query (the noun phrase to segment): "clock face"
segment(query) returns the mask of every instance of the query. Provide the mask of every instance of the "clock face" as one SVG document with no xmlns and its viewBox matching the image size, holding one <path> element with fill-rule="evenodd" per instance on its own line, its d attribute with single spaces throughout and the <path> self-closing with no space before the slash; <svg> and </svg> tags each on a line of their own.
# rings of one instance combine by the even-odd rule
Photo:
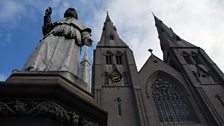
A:
<svg viewBox="0 0 224 126">
<path fill-rule="evenodd" d="M 121 80 L 121 76 L 117 73 L 112 73 L 111 76 L 111 80 L 114 82 L 119 82 Z"/>
</svg>

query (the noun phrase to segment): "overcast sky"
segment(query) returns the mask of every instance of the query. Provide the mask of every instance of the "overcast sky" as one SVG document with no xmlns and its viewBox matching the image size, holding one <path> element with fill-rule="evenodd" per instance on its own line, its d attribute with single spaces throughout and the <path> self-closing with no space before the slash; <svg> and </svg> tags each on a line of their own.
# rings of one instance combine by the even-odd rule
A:
<svg viewBox="0 0 224 126">
<path fill-rule="evenodd" d="M 133 50 L 138 69 L 140 69 L 151 54 L 147 51 L 150 48 L 154 50 L 153 53 L 157 56 L 162 59 L 162 53 L 160 49 L 159 41 L 152 12 L 168 26 L 172 28 L 177 35 L 191 43 L 204 49 L 207 53 L 220 68 L 224 71 L 224 58 L 221 56 L 224 55 L 224 37 L 223 33 L 224 27 L 224 0 L 1 0 L 0 3 L 0 80 L 5 80 L 11 73 L 12 69 L 22 69 L 24 64 L 34 48 L 42 37 L 42 33 L 41 29 L 45 10 L 49 5 L 53 8 L 52 19 L 53 22 L 60 18 L 62 18 L 65 10 L 69 7 L 73 7 L 78 11 L 79 19 L 92 29 L 92 35 L 95 46 L 100 39 L 102 31 L 103 23 L 105 20 L 107 10 L 108 11 L 111 19 L 116 27 L 120 36 L 129 46 Z M 84 47 L 84 50 L 90 53 L 91 59 L 92 55 L 92 50 L 96 47 L 94 46 L 91 48 Z"/>
</svg>

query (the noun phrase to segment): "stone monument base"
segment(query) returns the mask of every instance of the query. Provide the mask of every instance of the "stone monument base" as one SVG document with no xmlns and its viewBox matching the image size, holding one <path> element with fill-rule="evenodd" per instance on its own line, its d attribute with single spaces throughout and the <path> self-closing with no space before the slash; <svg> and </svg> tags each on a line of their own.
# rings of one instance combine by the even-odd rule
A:
<svg viewBox="0 0 224 126">
<path fill-rule="evenodd" d="M 107 126 L 107 113 L 95 105 L 94 99 L 93 95 L 86 91 L 85 85 L 87 84 L 77 77 L 69 73 L 63 72 L 18 72 L 12 74 L 5 82 L 1 82 L 0 87 L 0 125 L 7 125 L 14 126 L 35 124 L 40 125 L 44 125 L 71 126 Z M 27 122 L 22 121 L 27 119 Z"/>
</svg>

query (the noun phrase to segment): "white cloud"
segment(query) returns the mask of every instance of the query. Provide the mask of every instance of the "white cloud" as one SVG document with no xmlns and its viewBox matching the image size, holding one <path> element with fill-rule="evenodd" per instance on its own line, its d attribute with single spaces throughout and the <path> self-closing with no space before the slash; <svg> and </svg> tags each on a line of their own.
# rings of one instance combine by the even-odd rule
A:
<svg viewBox="0 0 224 126">
<path fill-rule="evenodd" d="M 148 49 L 152 48 L 155 55 L 162 58 L 162 54 L 160 50 L 158 35 L 155 27 L 152 12 L 154 12 L 157 16 L 163 20 L 163 22 L 173 29 L 180 37 L 204 49 L 208 54 L 218 65 L 224 71 L 224 60 L 220 58 L 224 51 L 221 46 L 224 39 L 223 33 L 224 23 L 223 24 L 224 16 L 223 14 L 224 10 L 224 4 L 217 0 L 171 0 L 167 1 L 161 0 L 120 0 L 111 0 L 108 5 L 108 9 L 111 17 L 118 30 L 119 33 L 122 39 L 130 46 L 134 53 L 138 69 L 140 69 L 149 56 Z"/>
<path fill-rule="evenodd" d="M 151 54 L 147 51 L 150 47 L 154 50 L 153 53 L 162 59 L 162 53 L 160 49 L 159 41 L 152 13 L 153 12 L 160 18 L 182 38 L 204 49 L 224 72 L 224 60 L 220 58 L 224 51 L 221 43 L 224 39 L 223 33 L 224 23 L 223 24 L 224 16 L 223 14 L 224 10 L 224 2 L 217 0 L 171 0 L 167 1 L 161 0 L 110 0 L 108 1 L 98 0 L 91 2 L 87 0 L 74 1 L 68 0 L 64 1 L 58 0 L 53 0 L 49 2 L 24 0 L 25 1 L 20 2 L 13 0 L 5 0 L 4 2 L 0 2 L 0 22 L 14 22 L 21 21 L 21 17 L 24 16 L 34 20 L 34 13 L 38 12 L 27 10 L 27 6 L 36 10 L 43 15 L 46 8 L 50 5 L 53 9 L 53 13 L 52 16 L 54 21 L 60 17 L 63 17 L 64 11 L 69 7 L 73 7 L 77 9 L 79 16 L 84 23 L 91 27 L 93 31 L 92 34 L 95 44 L 99 41 L 102 32 L 103 22 L 105 21 L 106 11 L 109 11 L 110 16 L 118 30 L 120 36 L 130 47 L 134 53 L 138 69 L 140 69 L 149 56 Z M 8 36 L 9 41 L 12 36 Z"/>
</svg>

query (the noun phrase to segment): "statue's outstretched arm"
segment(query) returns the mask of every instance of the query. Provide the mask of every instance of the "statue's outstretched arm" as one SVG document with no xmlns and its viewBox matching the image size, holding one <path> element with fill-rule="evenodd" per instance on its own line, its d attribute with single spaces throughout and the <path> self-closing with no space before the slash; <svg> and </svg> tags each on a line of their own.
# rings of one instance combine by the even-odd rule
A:
<svg viewBox="0 0 224 126">
<path fill-rule="evenodd" d="M 53 25 L 51 21 L 52 8 L 50 7 L 46 9 L 44 19 L 44 24 L 42 28 L 42 31 L 44 36 L 50 32 L 53 28 Z"/>
</svg>

